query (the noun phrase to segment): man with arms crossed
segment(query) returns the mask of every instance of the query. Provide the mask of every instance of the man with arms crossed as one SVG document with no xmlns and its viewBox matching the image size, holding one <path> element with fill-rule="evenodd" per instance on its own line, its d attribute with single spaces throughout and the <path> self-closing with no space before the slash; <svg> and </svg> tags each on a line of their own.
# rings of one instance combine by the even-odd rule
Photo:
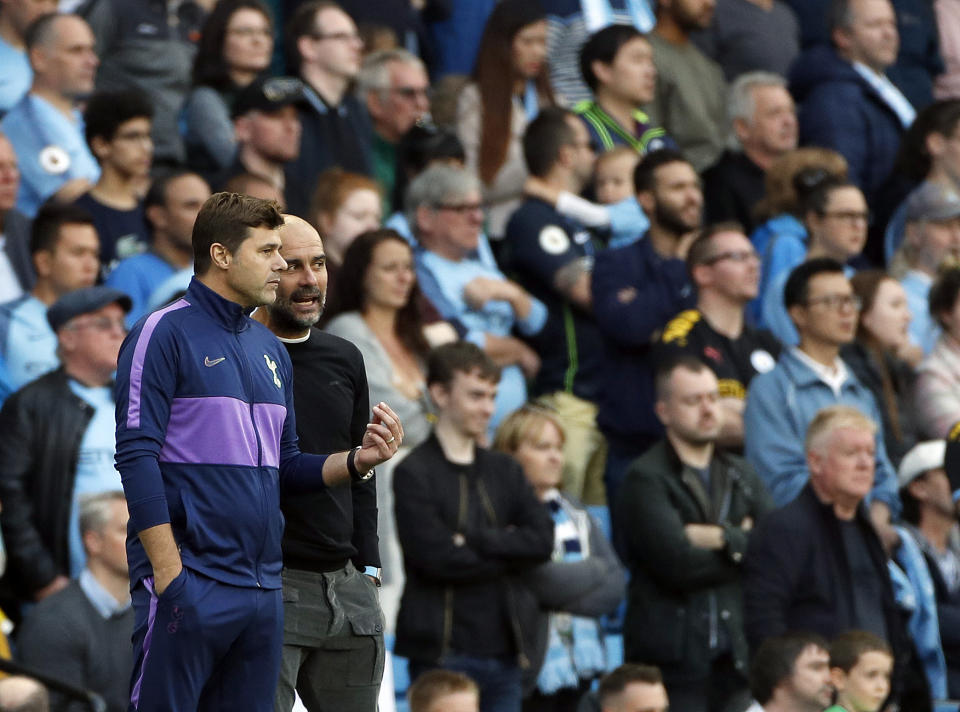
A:
<svg viewBox="0 0 960 712">
<path fill-rule="evenodd" d="M 281 540 L 283 521 L 278 505 L 280 493 L 310 492 L 341 482 L 366 479 L 374 466 L 390 458 L 402 442 L 403 430 L 393 411 L 382 405 L 375 407 L 359 448 L 327 456 L 301 454 L 297 446 L 290 357 L 270 331 L 248 317 L 250 308 L 274 302 L 285 262 L 279 253 L 282 218 L 275 203 L 230 193 L 217 193 L 201 207 L 193 231 L 195 276 L 183 298 L 139 321 L 121 349 L 117 375 L 117 459 L 131 515 L 128 550 L 135 621 L 131 710 L 267 710 L 272 707 L 281 658 Z"/>
</svg>

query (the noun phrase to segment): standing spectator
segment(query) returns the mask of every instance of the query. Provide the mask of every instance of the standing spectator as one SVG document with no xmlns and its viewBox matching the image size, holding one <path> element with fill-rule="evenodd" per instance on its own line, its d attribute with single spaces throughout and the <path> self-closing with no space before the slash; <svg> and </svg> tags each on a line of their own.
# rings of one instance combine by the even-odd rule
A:
<svg viewBox="0 0 960 712">
<path fill-rule="evenodd" d="M 590 698 L 596 697 L 596 706 L 589 709 L 595 709 L 599 712 L 631 712 L 635 710 L 641 710 L 645 712 L 668 712 L 668 699 L 660 670 L 654 666 L 626 663 L 618 667 L 602 678 L 596 693 L 591 693 Z M 581 704 L 580 711 L 585 709 Z"/>
<path fill-rule="evenodd" d="M 915 398 L 915 407 L 922 433 L 929 438 L 939 439 L 948 437 L 954 425 L 960 418 L 960 266 L 948 266 L 940 272 L 931 287 L 929 295 L 929 307 L 931 315 L 943 330 L 933 349 L 918 368 Z"/>
<path fill-rule="evenodd" d="M 703 231 L 691 245 L 687 258 L 688 269 L 697 293 L 696 308 L 683 311 L 665 325 L 653 358 L 655 363 L 662 363 L 681 352 L 700 359 L 712 369 L 719 380 L 721 428 L 717 443 L 743 452 L 743 414 L 748 387 L 754 376 L 773 369 L 782 346 L 770 332 L 753 328 L 745 320 L 745 306 L 756 295 L 759 279 L 759 260 L 749 241 L 737 224 L 718 224 Z"/>
<path fill-rule="evenodd" d="M 31 225 L 30 256 L 38 278 L 31 291 L 15 300 L 0 305 L 0 404 L 13 392 L 29 382 L 56 368 L 59 362 L 56 353 L 57 339 L 46 318 L 48 307 L 68 292 L 93 285 L 97 279 L 99 268 L 99 242 L 90 214 L 74 206 L 48 205 L 41 209 Z"/>
<path fill-rule="evenodd" d="M 85 496 L 80 500 L 79 527 L 87 564 L 81 573 L 62 590 L 46 598 L 29 612 L 18 632 L 17 645 L 18 659 L 25 664 L 64 683 L 100 694 L 105 700 L 108 712 L 125 712 L 129 707 L 129 680 L 133 666 L 132 651 L 128 642 L 133 630 L 133 610 L 130 605 L 129 582 L 125 547 L 128 513 L 122 491 L 110 491 Z M 53 702 L 55 709 L 67 712 L 80 712 L 88 708 L 84 703 L 69 700 L 54 691 Z"/>
<path fill-rule="evenodd" d="M 535 643 L 531 651 L 531 665 L 525 676 L 525 712 L 574 712 L 581 697 L 605 669 L 605 649 L 599 616 L 613 613 L 623 598 L 626 582 L 623 569 L 603 531 L 577 499 L 561 491 L 565 434 L 560 422 L 552 412 L 535 406 L 524 406 L 510 415 L 497 430 L 493 448 L 511 455 L 520 463 L 528 481 L 553 518 L 555 531 L 553 560 L 534 569 L 524 579 L 538 601 L 541 612 L 533 632 Z"/>
<path fill-rule="evenodd" d="M 887 641 L 895 652 L 896 664 L 893 681 L 893 700 L 909 710 L 931 710 L 929 690 L 896 605 L 888 572 L 886 553 L 863 501 L 873 486 L 877 432 L 875 421 L 849 405 L 834 405 L 819 411 L 807 430 L 803 444 L 811 477 L 796 498 L 761 521 L 750 542 L 744 562 L 744 600 L 747 637 L 755 649 L 764 639 L 804 626 L 827 637 L 852 629 L 866 630 Z"/>
<path fill-rule="evenodd" d="M 715 8 L 715 0 L 660 0 L 657 4 L 657 25 L 649 36 L 657 69 L 656 91 L 648 112 L 654 124 L 662 126 L 677 143 L 680 149 L 699 173 L 718 160 L 725 144 L 726 108 L 727 89 L 721 68 L 698 49 L 690 40 L 692 32 L 709 27 Z"/>
<path fill-rule="evenodd" d="M 771 72 L 784 77 L 800 51 L 800 36 L 799 25 L 792 8 L 781 0 L 717 0 L 714 15 L 709 27 L 694 34 L 692 40 L 702 52 L 720 65 L 728 82 L 732 82 L 743 74 L 758 71 Z"/>
<path fill-rule="evenodd" d="M 642 107 L 654 99 L 658 71 L 654 65 L 653 50 L 647 37 L 630 25 L 611 25 L 590 36 L 580 51 L 580 68 L 583 78 L 593 95 L 593 100 L 586 99 L 575 105 L 574 110 L 584 119 L 597 152 L 606 152 L 619 145 L 629 146 L 641 155 L 654 150 L 676 146 L 660 126 L 653 123 Z"/>
<path fill-rule="evenodd" d="M 616 502 L 616 490 L 629 464 L 662 436 L 662 428 L 652 408 L 654 396 L 652 348 L 659 336 L 659 330 L 671 317 L 696 303 L 685 262 L 687 253 L 701 223 L 703 196 L 698 177 L 692 166 L 677 152 L 664 149 L 649 153 L 637 167 L 634 178 L 637 200 L 651 220 L 650 228 L 643 238 L 627 246 L 598 253 L 591 279 L 591 289 L 594 315 L 605 340 L 610 362 L 605 372 L 597 419 L 598 425 L 608 440 L 608 456 L 604 478 L 608 503 Z"/>
<path fill-rule="evenodd" d="M 831 702 L 833 693 L 830 674 L 828 644 L 822 636 L 812 633 L 787 633 L 768 638 L 761 644 L 753 657 L 750 673 L 750 687 L 757 704 L 747 712 L 821 712 Z"/>
<path fill-rule="evenodd" d="M 275 712 L 290 712 L 296 690 L 309 711 L 364 712 L 375 709 L 384 659 L 383 620 L 377 600 L 381 559 L 377 550 L 376 479 L 372 478 L 346 487 L 328 488 L 316 493 L 280 497 L 285 523 L 283 543 L 284 641 L 280 677 L 274 707 Z M 266 325 L 285 346 L 293 366 L 294 401 L 301 451 L 317 454 L 350 449 L 360 443 L 371 412 L 362 357 L 354 344 L 312 328 L 320 318 L 326 289 L 323 244 L 317 232 L 303 219 L 288 214 L 281 229 L 281 255 L 288 266 L 281 274 L 276 302 L 258 309 L 254 318 Z M 346 676 L 336 661 L 350 656 L 351 672 Z M 321 628 L 310 623 L 321 616 L 332 623 Z M 324 390 L 322 400 L 315 395 Z"/>
<path fill-rule="evenodd" d="M 12 144 L 4 134 L 0 133 L 0 304 L 12 301 L 33 287 L 36 277 L 30 257 L 29 244 L 30 221 L 15 209 L 20 182 L 20 175 L 16 153 Z"/>
<path fill-rule="evenodd" d="M 336 4 L 327 0 L 310 0 L 299 5 L 288 20 L 288 48 L 295 68 L 306 85 L 307 106 L 299 112 L 303 130 L 300 155 L 287 169 L 288 209 L 293 214 L 306 215 L 320 172 L 332 167 L 368 175 L 372 171 L 371 126 L 362 104 L 348 89 L 360 71 L 363 44 L 353 20 Z"/>
<path fill-rule="evenodd" d="M 849 164 L 850 178 L 863 190 L 869 205 L 874 203 L 893 166 L 901 136 L 914 120 L 916 113 L 912 105 L 884 73 L 895 62 L 899 45 L 894 9 L 889 0 L 839 0 L 831 6 L 830 19 L 831 47 L 815 47 L 804 54 L 795 64 L 790 76 L 791 92 L 799 103 L 800 143 L 834 149 L 844 156 Z"/>
<path fill-rule="evenodd" d="M 365 57 L 358 80 L 359 88 L 372 122 L 372 152 L 373 174 L 380 186 L 384 199 L 384 214 L 389 214 L 402 203 L 402 196 L 396 190 L 398 175 L 398 145 L 410 129 L 422 120 L 429 111 L 430 84 L 425 66 L 419 58 L 405 50 L 394 49 L 376 52 Z"/>
<path fill-rule="evenodd" d="M 524 600 L 511 573 L 521 573 L 550 558 L 553 550 L 553 523 L 517 464 L 509 456 L 479 448 L 476 441 L 485 437 L 493 412 L 500 369 L 476 346 L 466 341 L 441 346 L 430 355 L 427 382 L 439 416 L 433 433 L 397 467 L 394 480 L 395 512 L 407 577 L 397 625 L 396 653 L 410 658 L 411 679 L 432 668 L 442 668 L 472 675 L 479 685 L 482 712 L 520 712 L 522 690 L 520 661 L 530 658 L 520 631 L 533 622 L 537 612 L 519 605 Z"/>
<path fill-rule="evenodd" d="M 406 693 L 411 712 L 479 712 L 479 689 L 474 681 L 465 674 L 445 670 L 433 670 L 422 674 L 410 687 Z"/>
<path fill-rule="evenodd" d="M 778 158 L 795 149 L 797 142 L 797 119 L 793 101 L 786 87 L 786 81 L 779 75 L 758 71 L 744 74 L 737 78 L 730 87 L 727 109 L 732 142 L 735 147 L 726 149 L 719 160 L 703 172 L 705 203 L 705 218 L 708 223 L 736 220 L 751 234 L 758 223 L 756 209 L 765 194 L 765 177 Z M 737 0 L 749 5 L 753 0 Z"/>
<path fill-rule="evenodd" d="M 150 251 L 124 259 L 107 277 L 106 284 L 126 293 L 133 302 L 127 317 L 128 328 L 150 310 L 150 298 L 154 291 L 177 271 L 189 268 L 193 264 L 192 231 L 196 217 L 201 207 L 210 195 L 210 188 L 199 175 L 186 171 L 176 171 L 154 179 L 144 201 L 144 210 L 151 232 Z"/>
<path fill-rule="evenodd" d="M 11 0 L 0 5 L 0 64 L 5 68 L 0 80 L 0 116 L 10 110 L 30 88 L 32 80 L 32 72 L 26 50 L 25 37 L 27 29 L 33 21 L 43 14 L 57 12 L 57 0 Z"/>
<path fill-rule="evenodd" d="M 715 449 L 722 425 L 718 379 L 702 361 L 692 356 L 680 356 L 661 365 L 656 376 L 656 413 L 666 429 L 666 436 L 631 465 L 617 497 L 619 527 L 625 559 L 631 573 L 624 629 L 625 659 L 654 662 L 661 668 L 672 705 L 686 712 L 719 711 L 743 696 L 746 686 L 747 643 L 743 630 L 740 564 L 747 546 L 748 531 L 773 505 L 763 485 L 747 461 Z"/>
<path fill-rule="evenodd" d="M 233 162 L 236 152 L 233 122 L 233 108 L 239 93 L 269 68 L 274 44 L 273 23 L 269 10 L 262 0 L 219 0 L 207 17 L 201 32 L 192 72 L 192 87 L 183 108 L 183 131 L 188 166 L 206 175 L 219 173 Z"/>
<path fill-rule="evenodd" d="M 880 270 L 867 270 L 855 274 L 850 280 L 854 293 L 861 304 L 855 340 L 841 348 L 841 356 L 858 380 L 872 392 L 880 414 L 886 449 L 892 465 L 896 468 L 905 454 L 917 441 L 919 430 L 913 407 L 913 387 L 915 378 L 912 365 L 903 359 L 903 355 L 909 348 L 908 328 L 911 317 L 905 292 L 899 282 Z"/>
<path fill-rule="evenodd" d="M 840 356 L 840 348 L 854 340 L 860 304 L 839 262 L 828 258 L 818 258 L 804 263 L 792 272 L 784 290 L 784 302 L 800 337 L 799 346 L 783 351 L 774 370 L 754 378 L 749 390 L 744 418 L 746 454 L 767 486 L 778 506 L 785 505 L 798 495 L 809 479 L 808 464 L 803 448 L 804 434 L 817 412 L 828 406 L 842 404 L 857 408 L 878 424 L 882 419 L 873 395 L 853 374 Z M 876 479 L 871 505 L 874 520 L 882 527 L 900 508 L 894 485 L 895 472 L 886 453 L 883 432 L 877 428 L 874 446 Z"/>
<path fill-rule="evenodd" d="M 546 306 L 515 282 L 508 280 L 500 270 L 482 260 L 477 254 L 483 218 L 479 182 L 465 170 L 435 164 L 415 179 L 408 190 L 406 212 L 415 236 L 421 248 L 415 252 L 418 280 L 425 295 L 443 319 L 460 324 L 466 340 L 480 346 L 502 369 L 496 396 L 496 410 L 491 420 L 491 428 L 527 400 L 527 379 L 535 376 L 540 366 L 540 358 L 525 342 L 512 335 L 514 327 L 526 337 L 531 337 L 543 330 L 548 314 Z"/>
<path fill-rule="evenodd" d="M 84 139 L 83 121 L 76 104 L 92 92 L 98 60 L 90 27 L 76 15 L 49 14 L 40 17 L 31 24 L 24 40 L 33 72 L 33 82 L 30 89 L 0 122 L 0 127 L 16 149 L 22 181 L 17 200 L 17 209 L 32 219 L 41 203 L 53 196 L 61 202 L 70 202 L 90 188 L 99 176 L 99 168 Z"/>
<path fill-rule="evenodd" d="M 121 92 L 103 92 L 94 95 L 88 103 L 84 115 L 86 140 L 100 167 L 100 178 L 94 186 L 74 203 L 91 214 L 100 239 L 102 273 L 107 274 L 120 260 L 146 251 L 149 240 L 141 192 L 144 185 L 148 182 L 153 153 L 151 133 L 152 105 L 147 96 L 135 90 Z"/>
<path fill-rule="evenodd" d="M 488 20 L 479 49 L 471 83 L 462 89 L 457 108 L 457 132 L 466 150 L 468 168 L 478 176 L 483 186 L 483 200 L 489 207 L 487 234 L 495 241 L 503 237 L 510 214 L 518 207 L 527 173 L 523 157 L 521 142 L 526 127 L 543 107 L 554 104 L 547 59 L 547 24 L 544 12 L 536 0 L 504 0 L 495 7 Z"/>
<path fill-rule="evenodd" d="M 123 314 L 130 305 L 128 296 L 107 287 L 90 287 L 63 295 L 48 311 L 49 324 L 56 334 L 63 366 L 13 393 L 0 411 L 0 496 L 6 507 L 0 520 L 10 564 L 6 573 L 21 601 L 39 601 L 66 586 L 70 577 L 79 575 L 86 562 L 79 527 L 80 496 L 119 489 L 120 478 L 113 466 L 115 435 L 112 427 L 114 404 L 111 387 L 118 352 L 125 333 Z"/>
</svg>

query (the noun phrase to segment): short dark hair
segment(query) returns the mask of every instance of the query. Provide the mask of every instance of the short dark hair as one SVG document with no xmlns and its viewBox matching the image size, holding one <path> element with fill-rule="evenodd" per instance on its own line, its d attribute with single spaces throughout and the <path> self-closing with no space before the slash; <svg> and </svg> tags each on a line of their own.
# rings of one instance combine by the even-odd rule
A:
<svg viewBox="0 0 960 712">
<path fill-rule="evenodd" d="M 688 271 L 692 276 L 693 268 L 699 265 L 706 264 L 713 258 L 714 251 L 711 244 L 715 236 L 722 233 L 735 232 L 746 236 L 742 225 L 735 221 L 725 221 L 709 224 L 703 228 L 691 244 L 688 251 L 686 263 Z"/>
<path fill-rule="evenodd" d="M 792 676 L 796 663 L 800 656 L 808 647 L 815 646 L 827 652 L 828 648 L 827 641 L 819 634 L 807 632 L 793 632 L 771 637 L 763 641 L 753 658 L 749 675 L 749 683 L 751 694 L 762 705 L 766 705 L 772 698 L 775 690 L 782 682 Z"/>
<path fill-rule="evenodd" d="M 644 35 L 633 26 L 624 24 L 612 24 L 592 34 L 583 45 L 580 51 L 579 58 L 580 71 L 584 81 L 592 92 L 596 92 L 599 82 L 592 68 L 593 62 L 597 61 L 607 64 L 612 64 L 621 48 L 628 42 L 638 37 L 646 40 Z"/>
<path fill-rule="evenodd" d="M 838 668 L 848 673 L 858 662 L 861 656 L 869 652 L 881 652 L 893 657 L 892 649 L 887 642 L 875 634 L 861 630 L 850 630 L 840 634 L 831 641 L 829 651 L 831 668 Z"/>
<path fill-rule="evenodd" d="M 473 692 L 479 695 L 478 685 L 469 677 L 462 673 L 440 669 L 428 671 L 418 676 L 408 690 L 407 697 L 411 712 L 427 712 L 431 706 L 438 698 L 458 692 Z"/>
<path fill-rule="evenodd" d="M 499 382 L 501 370 L 486 353 L 479 347 L 471 342 L 465 341 L 457 341 L 437 347 L 429 354 L 427 368 L 427 385 L 431 386 L 435 384 L 448 387 L 452 384 L 456 372 L 470 374 L 476 371 L 481 379 L 495 383 Z"/>
<path fill-rule="evenodd" d="M 809 295 L 809 284 L 812 279 L 820 274 L 831 273 L 845 274 L 843 265 L 837 260 L 825 257 L 807 260 L 791 271 L 784 287 L 783 296 L 784 304 L 787 310 L 796 305 L 805 306 Z"/>
<path fill-rule="evenodd" d="M 524 157 L 530 174 L 536 177 L 544 177 L 556 163 L 561 147 L 574 144 L 576 138 L 574 130 L 569 123 L 570 119 L 578 120 L 572 112 L 560 107 L 550 107 L 540 111 L 536 118 L 528 125 L 522 140 Z"/>
<path fill-rule="evenodd" d="M 637 165 L 634 171 L 634 188 L 637 193 L 652 191 L 655 185 L 655 173 L 658 168 L 668 164 L 677 162 L 689 164 L 688 160 L 677 150 L 668 148 L 648 152 Z"/>
<path fill-rule="evenodd" d="M 224 245 L 232 254 L 236 253 L 243 242 L 249 235 L 250 228 L 263 227 L 276 230 L 284 223 L 279 205 L 275 202 L 233 193 L 220 192 L 212 195 L 204 204 L 197 215 L 192 234 L 195 274 L 200 275 L 206 274 L 211 265 L 210 247 L 217 243 Z"/>
<path fill-rule="evenodd" d="M 657 401 L 665 400 L 669 393 L 669 383 L 673 373 L 677 370 L 683 368 L 697 374 L 710 369 L 705 362 L 696 356 L 684 353 L 668 357 L 658 364 L 655 374 L 655 391 Z"/>
<path fill-rule="evenodd" d="M 24 42 L 25 48 L 28 54 L 35 47 L 49 42 L 54 30 L 53 25 L 58 18 L 68 16 L 65 13 L 54 12 L 43 14 L 34 19 L 28 26 L 24 34 Z"/>
<path fill-rule="evenodd" d="M 829 174 L 823 173 L 819 180 L 807 186 L 802 185 L 804 178 L 811 173 L 802 170 L 795 178 L 794 185 L 798 198 L 798 203 L 801 214 L 805 220 L 807 213 L 812 212 L 822 216 L 826 211 L 827 206 L 833 193 L 843 188 L 858 188 L 854 183 L 845 178 Z"/>
<path fill-rule="evenodd" d="M 928 300 L 929 314 L 939 325 L 943 326 L 941 315 L 952 310 L 960 293 L 960 267 L 950 266 L 940 269 L 929 291 Z"/>
<path fill-rule="evenodd" d="M 69 224 L 88 225 L 95 228 L 94 218 L 85 208 L 72 204 L 60 204 L 51 200 L 43 204 L 38 211 L 31 226 L 30 247 L 31 256 L 41 251 L 54 251 L 60 238 L 60 231 L 63 226 Z"/>
<path fill-rule="evenodd" d="M 830 33 L 838 29 L 848 29 L 852 26 L 853 20 L 853 10 L 851 0 L 833 0 L 828 10 L 827 19 L 827 26 Z"/>
<path fill-rule="evenodd" d="M 616 668 L 601 679 L 598 690 L 598 697 L 601 707 L 608 703 L 611 698 L 621 694 L 630 683 L 641 683 L 651 685 L 664 684 L 660 669 L 654 666 L 640 664 L 626 663 Z"/>
<path fill-rule="evenodd" d="M 144 209 L 155 206 L 165 206 L 167 201 L 167 190 L 171 183 L 185 176 L 194 176 L 201 178 L 203 177 L 191 170 L 180 168 L 176 168 L 159 173 L 154 177 L 144 199 Z"/>
<path fill-rule="evenodd" d="M 139 118 L 153 119 L 154 111 L 153 104 L 143 92 L 135 89 L 112 92 L 98 92 L 91 97 L 84 113 L 85 135 L 87 144 L 92 147 L 93 139 L 99 137 L 109 141 L 114 138 L 119 127 L 128 121 Z"/>
<path fill-rule="evenodd" d="M 297 5 L 286 24 L 286 38 L 287 64 L 291 72 L 299 70 L 301 59 L 297 45 L 300 38 L 316 33 L 316 18 L 323 9 L 337 9 L 342 11 L 341 6 L 331 0 L 310 0 Z"/>
</svg>

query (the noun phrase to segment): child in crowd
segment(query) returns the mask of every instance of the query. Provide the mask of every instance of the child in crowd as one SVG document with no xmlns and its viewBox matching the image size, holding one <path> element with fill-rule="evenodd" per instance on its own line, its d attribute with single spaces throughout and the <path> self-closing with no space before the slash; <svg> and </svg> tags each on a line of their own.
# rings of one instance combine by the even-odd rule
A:
<svg viewBox="0 0 960 712">
<path fill-rule="evenodd" d="M 826 712 L 878 712 L 889 693 L 891 675 L 894 661 L 890 647 L 884 640 L 873 634 L 863 631 L 849 631 L 836 637 L 830 647 L 831 678 L 837 693 L 835 705 L 827 709 Z"/>
<path fill-rule="evenodd" d="M 626 146 L 619 146 L 598 156 L 595 167 L 595 192 L 598 202 L 607 205 L 611 205 L 635 196 L 633 177 L 634 171 L 640 157 L 636 151 Z"/>
</svg>

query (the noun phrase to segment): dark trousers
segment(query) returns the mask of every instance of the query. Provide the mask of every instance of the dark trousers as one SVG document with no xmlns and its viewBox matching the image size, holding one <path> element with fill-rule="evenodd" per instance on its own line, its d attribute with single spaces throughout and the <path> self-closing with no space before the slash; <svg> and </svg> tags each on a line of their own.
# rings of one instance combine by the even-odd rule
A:
<svg viewBox="0 0 960 712">
<path fill-rule="evenodd" d="M 726 653 L 714 659 L 709 672 L 706 676 L 693 676 L 687 671 L 675 669 L 669 666 L 660 666 L 670 703 L 670 708 L 687 712 L 741 712 L 749 706 L 751 701 L 745 677 L 735 668 L 732 654 Z"/>
<path fill-rule="evenodd" d="M 535 690 L 531 695 L 523 700 L 523 712 L 577 712 L 581 699 L 590 689 L 593 680 L 581 680 L 577 688 L 566 688 L 549 695 L 543 694 Z"/>
<path fill-rule="evenodd" d="M 477 657 L 457 654 L 445 656 L 439 663 L 428 663 L 420 661 L 410 660 L 409 667 L 410 678 L 412 682 L 421 674 L 429 670 L 439 668 L 465 674 L 476 682 L 480 691 L 480 712 L 522 712 L 522 688 L 521 671 L 514 657 L 494 658 Z"/>
<path fill-rule="evenodd" d="M 134 657 L 130 710 L 141 712 L 169 712 L 173 710 L 194 710 L 205 712 L 244 710 L 263 712 L 271 709 L 279 670 L 282 635 L 282 610 L 281 591 L 230 586 L 185 568 L 160 596 L 155 595 L 152 578 L 144 578 L 131 592 L 135 618 L 133 639 Z"/>
<path fill-rule="evenodd" d="M 385 657 L 382 614 L 380 610 L 376 585 L 349 562 L 342 570 L 324 573 L 285 569 L 283 573 L 284 639 L 281 668 L 273 712 L 289 712 L 295 703 L 294 689 L 299 694 L 304 705 L 310 712 L 372 712 L 376 710 Z"/>
</svg>

